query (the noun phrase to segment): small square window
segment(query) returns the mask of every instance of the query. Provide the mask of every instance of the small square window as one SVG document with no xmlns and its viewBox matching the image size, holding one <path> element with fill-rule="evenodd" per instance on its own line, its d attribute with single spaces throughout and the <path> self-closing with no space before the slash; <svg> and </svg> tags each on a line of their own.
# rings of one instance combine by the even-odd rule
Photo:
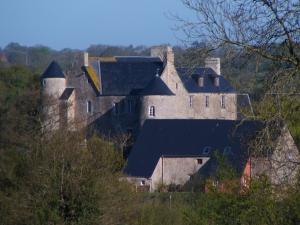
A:
<svg viewBox="0 0 300 225">
<path fill-rule="evenodd" d="M 203 159 L 199 158 L 198 160 L 197 158 L 197 162 L 200 166 L 203 162 Z"/>
</svg>

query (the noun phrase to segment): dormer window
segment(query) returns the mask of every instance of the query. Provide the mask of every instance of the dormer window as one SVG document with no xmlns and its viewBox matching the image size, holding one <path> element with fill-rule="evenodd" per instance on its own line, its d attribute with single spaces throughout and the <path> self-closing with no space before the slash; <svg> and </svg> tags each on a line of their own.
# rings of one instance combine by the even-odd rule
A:
<svg viewBox="0 0 300 225">
<path fill-rule="evenodd" d="M 149 116 L 151 117 L 155 117 L 155 106 L 150 106 L 149 109 Z"/>
<path fill-rule="evenodd" d="M 214 80 L 214 86 L 219 87 L 220 83 L 220 81 L 219 77 L 215 77 Z"/>
<path fill-rule="evenodd" d="M 203 77 L 199 77 L 198 80 L 198 85 L 199 87 L 203 87 L 204 85 L 204 78 Z"/>
<path fill-rule="evenodd" d="M 89 99 L 87 102 L 87 113 L 92 113 L 92 103 Z"/>
</svg>

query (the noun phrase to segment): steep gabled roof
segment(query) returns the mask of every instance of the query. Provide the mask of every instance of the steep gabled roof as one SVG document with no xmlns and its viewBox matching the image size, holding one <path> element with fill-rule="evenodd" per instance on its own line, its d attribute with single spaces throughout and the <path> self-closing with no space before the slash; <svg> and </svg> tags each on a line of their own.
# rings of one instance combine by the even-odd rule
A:
<svg viewBox="0 0 300 225">
<path fill-rule="evenodd" d="M 168 87 L 161 78 L 157 74 L 152 80 L 144 89 L 136 90 L 136 89 L 131 92 L 130 94 L 133 95 L 147 96 L 152 95 L 174 95 L 174 94 Z"/>
<path fill-rule="evenodd" d="M 57 62 L 56 61 L 52 61 L 43 74 L 42 73 L 41 79 L 48 78 L 65 78 L 65 76 L 61 68 Z"/>
<path fill-rule="evenodd" d="M 107 60 L 103 59 L 91 58 L 90 63 L 101 78 L 102 94 L 105 95 L 127 95 L 134 89 L 142 89 L 146 87 L 150 81 L 154 78 L 158 69 L 161 73 L 163 70 L 163 62 L 157 57 L 111 57 Z"/>
<path fill-rule="evenodd" d="M 248 158 L 247 145 L 250 138 L 260 130 L 262 123 L 255 121 L 248 121 L 218 120 L 170 119 L 165 119 L 161 120 L 146 120 L 129 156 L 124 172 L 130 176 L 143 177 L 151 177 L 159 158 L 163 156 L 187 156 L 210 157 L 214 150 L 222 154 L 226 153 L 236 170 L 240 172 L 244 167 Z"/>
<path fill-rule="evenodd" d="M 218 75 L 210 68 L 203 68 L 199 67 L 197 68 L 192 69 L 186 68 L 177 68 L 177 71 L 186 89 L 189 93 L 202 93 L 200 92 L 207 93 L 228 93 L 235 92 L 235 90 L 230 84 L 223 76 L 219 75 Z M 198 86 L 197 84 L 197 80 L 199 77 L 203 77 L 204 84 L 203 87 Z M 219 86 L 215 86 L 214 84 L 214 80 L 217 76 L 219 79 Z"/>
</svg>

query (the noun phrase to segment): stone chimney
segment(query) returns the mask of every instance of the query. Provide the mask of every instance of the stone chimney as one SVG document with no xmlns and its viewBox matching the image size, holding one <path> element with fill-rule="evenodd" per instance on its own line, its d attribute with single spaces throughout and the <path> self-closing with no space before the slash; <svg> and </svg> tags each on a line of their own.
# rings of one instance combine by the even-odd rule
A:
<svg viewBox="0 0 300 225">
<path fill-rule="evenodd" d="M 155 46 L 151 48 L 151 56 L 154 57 L 158 57 L 165 63 L 170 63 L 174 65 L 174 53 L 172 47 L 164 45 L 162 46 Z"/>
<path fill-rule="evenodd" d="M 89 57 L 88 52 L 84 52 L 84 65 L 86 68 L 89 64 Z"/>
<path fill-rule="evenodd" d="M 220 66 L 220 58 L 206 58 L 205 61 L 205 68 L 210 68 L 214 70 L 217 75 L 221 75 Z"/>
</svg>

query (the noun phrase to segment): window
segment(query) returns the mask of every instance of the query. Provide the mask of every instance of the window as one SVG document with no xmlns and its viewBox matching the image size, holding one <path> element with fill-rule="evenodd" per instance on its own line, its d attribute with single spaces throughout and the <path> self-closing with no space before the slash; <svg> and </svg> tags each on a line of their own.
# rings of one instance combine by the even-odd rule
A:
<svg viewBox="0 0 300 225">
<path fill-rule="evenodd" d="M 193 103 L 193 96 L 189 96 L 189 106 L 192 107 Z"/>
<path fill-rule="evenodd" d="M 92 113 L 92 103 L 89 99 L 87 102 L 87 113 Z"/>
<path fill-rule="evenodd" d="M 220 82 L 219 81 L 219 77 L 215 77 L 214 80 L 214 85 L 218 87 Z"/>
<path fill-rule="evenodd" d="M 149 116 L 154 117 L 155 115 L 155 107 L 154 106 L 150 106 L 149 109 Z"/>
<path fill-rule="evenodd" d="M 225 95 L 222 95 L 221 98 L 221 108 L 225 108 Z"/>
<path fill-rule="evenodd" d="M 119 113 L 119 104 L 115 102 L 113 104 L 113 110 L 112 108 L 114 115 L 118 115 Z"/>
<path fill-rule="evenodd" d="M 46 84 L 46 80 L 42 80 L 42 86 L 44 87 Z"/>
<path fill-rule="evenodd" d="M 205 96 L 205 106 L 208 107 L 209 107 L 209 96 Z"/>
<path fill-rule="evenodd" d="M 143 180 L 140 182 L 140 186 L 145 186 L 145 180 Z"/>
<path fill-rule="evenodd" d="M 197 160 L 197 164 L 201 165 L 203 162 L 204 161 L 200 158 L 198 159 Z"/>
<path fill-rule="evenodd" d="M 198 85 L 199 87 L 203 87 L 204 85 L 204 78 L 203 77 L 199 77 L 198 80 Z"/>
</svg>

